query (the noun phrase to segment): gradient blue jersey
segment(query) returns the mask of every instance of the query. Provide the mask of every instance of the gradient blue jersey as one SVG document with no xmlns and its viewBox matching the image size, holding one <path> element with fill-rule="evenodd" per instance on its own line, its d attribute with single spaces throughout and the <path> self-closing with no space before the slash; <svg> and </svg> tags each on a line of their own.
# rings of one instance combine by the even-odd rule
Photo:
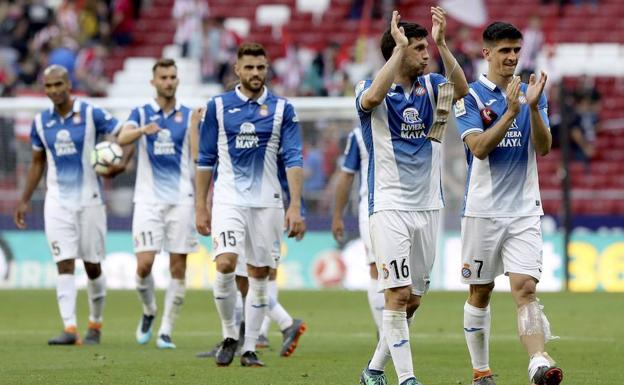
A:
<svg viewBox="0 0 624 385">
<path fill-rule="evenodd" d="M 360 183 L 359 196 L 360 200 L 359 215 L 367 215 L 368 207 L 367 197 L 368 195 L 368 185 L 367 181 L 369 158 L 365 143 L 363 138 L 361 129 L 358 127 L 352 130 L 348 136 L 347 143 L 345 148 L 342 169 L 345 172 L 353 174 L 358 173 L 360 174 Z"/>
<path fill-rule="evenodd" d="M 90 164 L 90 157 L 96 143 L 97 135 L 116 134 L 120 128 L 120 123 L 106 111 L 80 100 L 74 100 L 72 111 L 66 116 L 60 116 L 52 107 L 37 114 L 32 124 L 31 133 L 32 150 L 46 152 L 47 169 L 46 180 L 47 188 L 46 199 L 56 199 L 61 205 L 69 208 L 78 209 L 85 206 L 103 204 L 100 180 Z"/>
<path fill-rule="evenodd" d="M 369 156 L 368 179 L 368 206 L 369 214 L 382 210 L 401 210 L 412 211 L 435 210 L 443 207 L 443 201 L 441 185 L 441 144 L 425 139 L 433 122 L 438 86 L 448 81 L 441 75 L 432 73 L 417 78 L 411 90 L 405 90 L 399 85 L 393 84 L 381 104 L 370 111 L 364 110 L 361 105 L 361 99 L 371 86 L 372 80 L 360 82 L 356 88 L 356 105 L 360 118 L 362 134 Z"/>
<path fill-rule="evenodd" d="M 520 111 L 501 142 L 483 161 L 475 158 L 466 146 L 466 156 L 468 168 L 463 215 L 473 217 L 513 217 L 543 215 L 540 196 L 535 151 L 531 141 L 530 111 L 524 96 L 528 84 L 521 84 Z M 477 81 L 470 84 L 469 94 L 455 104 L 455 114 L 457 122 L 457 128 L 463 140 L 469 134 L 483 132 L 488 129 L 482 122 L 480 111 L 486 108 L 491 109 L 497 117 L 490 127 L 494 125 L 507 110 L 506 94 L 483 75 Z M 547 98 L 543 93 L 538 103 L 539 113 L 548 127 Z"/>
<path fill-rule="evenodd" d="M 194 204 L 193 188 L 191 178 L 191 160 L 188 130 L 191 114 L 191 109 L 178 103 L 170 113 L 165 114 L 154 99 L 150 103 L 132 110 L 126 123 L 135 126 L 140 127 L 154 122 L 162 129 L 151 135 L 144 135 L 137 141 L 138 159 L 137 173 L 135 187 L 134 202 L 149 203 L 180 204 Z"/>
<path fill-rule="evenodd" d="M 277 156 L 280 151 L 286 168 L 303 166 L 301 136 L 297 117 L 291 104 L 265 89 L 261 97 L 256 100 L 251 100 L 241 93 L 238 85 L 235 90 L 215 97 L 208 102 L 200 133 L 198 169 L 211 169 L 217 166 L 218 177 L 215 182 L 213 202 L 248 207 L 283 207 L 281 186 L 278 177 Z"/>
</svg>

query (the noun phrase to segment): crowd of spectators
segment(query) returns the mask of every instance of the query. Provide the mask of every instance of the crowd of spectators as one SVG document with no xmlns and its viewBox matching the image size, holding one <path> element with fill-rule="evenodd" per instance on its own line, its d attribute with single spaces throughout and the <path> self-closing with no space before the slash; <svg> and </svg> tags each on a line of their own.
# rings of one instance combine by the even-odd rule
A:
<svg viewBox="0 0 624 385">
<path fill-rule="evenodd" d="M 131 44 L 135 19 L 140 12 L 141 0 L 9 0 L 0 2 L 0 96 L 8 96 L 27 93 L 37 88 L 42 69 L 51 64 L 60 64 L 68 69 L 75 90 L 90 95 L 96 96 L 105 94 L 107 82 L 104 76 L 104 60 L 111 47 Z"/>
</svg>

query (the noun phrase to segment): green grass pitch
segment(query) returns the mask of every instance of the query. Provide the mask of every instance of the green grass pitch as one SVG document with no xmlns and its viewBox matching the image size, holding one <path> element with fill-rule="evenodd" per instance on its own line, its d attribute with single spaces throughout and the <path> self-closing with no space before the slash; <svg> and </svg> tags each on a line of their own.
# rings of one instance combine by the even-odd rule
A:
<svg viewBox="0 0 624 385">
<path fill-rule="evenodd" d="M 229 368 L 217 368 L 212 360 L 195 358 L 195 353 L 212 347 L 220 338 L 218 318 L 210 292 L 190 291 L 173 337 L 178 349 L 174 351 L 157 351 L 153 340 L 148 346 L 137 346 L 133 334 L 141 312 L 137 296 L 133 291 L 110 291 L 107 298 L 102 344 L 98 346 L 64 347 L 48 347 L 46 341 L 61 330 L 54 291 L 0 290 L 0 384 L 213 384 L 218 385 L 243 384 L 317 384 L 328 385 L 357 384 L 359 375 L 374 349 L 375 335 L 364 292 L 328 291 L 282 291 L 279 299 L 293 315 L 304 318 L 309 327 L 294 355 L 288 358 L 277 357 L 281 337 L 274 325 L 270 334 L 271 348 L 260 353 L 268 367 L 255 369 L 240 367 L 238 357 Z M 565 371 L 564 385 L 624 385 L 624 295 L 597 293 L 590 294 L 551 293 L 540 296 L 554 333 L 562 338 L 548 344 L 547 349 Z M 470 365 L 462 328 L 464 293 L 434 292 L 426 296 L 410 331 L 415 372 L 424 385 L 470 385 Z M 499 385 L 524 385 L 528 383 L 526 372 L 527 358 L 517 338 L 515 312 L 510 294 L 495 293 L 492 303 L 491 363 Z M 81 290 L 78 301 L 79 329 L 84 334 L 87 311 L 86 294 Z M 394 369 L 388 365 L 387 372 L 390 384 L 397 384 Z M 162 291 L 159 295 L 159 307 L 162 303 Z"/>
</svg>

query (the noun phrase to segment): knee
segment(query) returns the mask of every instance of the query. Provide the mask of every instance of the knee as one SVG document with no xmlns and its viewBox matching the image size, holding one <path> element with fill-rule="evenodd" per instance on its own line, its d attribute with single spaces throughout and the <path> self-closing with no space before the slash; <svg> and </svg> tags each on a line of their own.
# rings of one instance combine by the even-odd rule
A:
<svg viewBox="0 0 624 385">
<path fill-rule="evenodd" d="M 407 307 L 410 302 L 411 290 L 410 285 L 405 287 L 393 288 L 386 289 L 385 294 L 385 298 L 386 308 L 390 310 L 400 310 L 407 309 Z"/>
<path fill-rule="evenodd" d="M 469 303 L 474 306 L 482 308 L 487 306 L 490 302 L 491 294 L 495 285 L 493 281 L 492 283 L 481 285 L 470 285 L 470 294 Z"/>
<path fill-rule="evenodd" d="M 514 296 L 518 305 L 522 305 L 526 304 L 530 302 L 536 301 L 536 282 L 533 278 L 527 277 L 528 278 L 519 282 L 512 286 L 512 289 L 514 293 Z"/>
<path fill-rule="evenodd" d="M 144 278 L 150 275 L 151 274 L 152 264 L 146 261 L 143 261 L 139 259 L 137 262 L 137 275 L 142 278 Z"/>
<path fill-rule="evenodd" d="M 417 296 L 411 296 L 411 297 L 408 304 L 406 310 L 408 320 L 410 318 L 411 318 L 419 307 L 421 303 L 421 297 Z"/>
<path fill-rule="evenodd" d="M 234 258 L 227 256 L 221 255 L 223 256 L 218 256 L 216 260 L 216 268 L 218 272 L 225 274 L 233 273 L 235 271 L 236 267 L 236 258 Z"/>
<path fill-rule="evenodd" d="M 58 262 L 57 263 L 57 268 L 58 274 L 74 274 L 75 266 L 74 259 L 69 259 L 71 260 L 65 260 Z"/>
<path fill-rule="evenodd" d="M 186 268 L 186 261 L 185 257 L 178 257 L 180 258 L 175 258 L 171 260 L 170 265 L 170 271 L 172 278 L 179 279 L 183 279 L 185 278 Z"/>
<path fill-rule="evenodd" d="M 97 263 L 98 264 L 86 263 L 85 264 L 85 270 L 87 275 L 89 279 L 93 280 L 98 278 L 101 274 L 102 273 L 101 268 L 101 264 Z"/>
</svg>

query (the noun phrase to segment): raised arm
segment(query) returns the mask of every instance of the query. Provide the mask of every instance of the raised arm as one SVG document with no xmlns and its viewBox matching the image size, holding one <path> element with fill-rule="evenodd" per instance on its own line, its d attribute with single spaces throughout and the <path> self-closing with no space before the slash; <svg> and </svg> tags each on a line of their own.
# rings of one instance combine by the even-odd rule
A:
<svg viewBox="0 0 624 385">
<path fill-rule="evenodd" d="M 445 36 L 446 21 L 445 17 L 446 13 L 441 7 L 431 7 L 432 19 L 432 36 L 442 59 L 447 79 L 454 84 L 454 101 L 461 98 L 468 94 L 469 87 L 462 69 L 446 45 Z"/>
<path fill-rule="evenodd" d="M 544 87 L 548 76 L 542 70 L 539 81 L 536 80 L 535 74 L 530 75 L 529 84 L 527 88 L 526 95 L 527 103 L 529 107 L 531 128 L 531 141 L 537 153 L 542 156 L 548 154 L 551 148 L 552 142 L 552 136 L 547 123 L 548 118 L 546 113 L 547 105 L 545 96 L 543 94 Z"/>
<path fill-rule="evenodd" d="M 393 11 L 391 23 L 391 33 L 395 41 L 396 46 L 391 57 L 380 70 L 369 88 L 362 96 L 360 102 L 361 107 L 365 110 L 370 111 L 383 102 L 384 99 L 393 82 L 395 74 L 398 73 L 402 61 L 405 54 L 405 50 L 409 43 L 402 27 L 398 27 L 400 16 L 397 11 Z"/>
</svg>

